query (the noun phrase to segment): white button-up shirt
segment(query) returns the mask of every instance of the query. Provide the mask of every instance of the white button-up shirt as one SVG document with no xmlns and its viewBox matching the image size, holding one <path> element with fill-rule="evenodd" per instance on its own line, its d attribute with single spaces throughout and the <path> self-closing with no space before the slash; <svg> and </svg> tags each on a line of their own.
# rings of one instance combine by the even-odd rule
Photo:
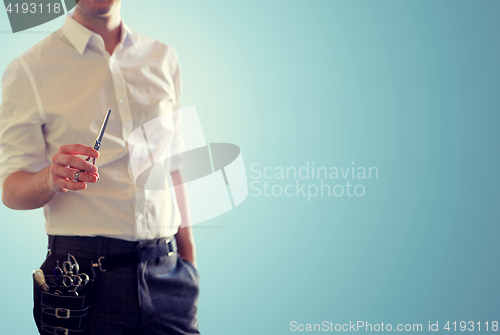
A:
<svg viewBox="0 0 500 335">
<path fill-rule="evenodd" d="M 103 39 L 76 21 L 68 14 L 61 29 L 53 33 L 10 64 L 2 77 L 2 102 L 0 109 L 0 184 L 14 171 L 37 172 L 48 166 L 61 145 L 79 143 L 93 145 L 107 107 L 112 111 L 96 164 L 99 169 L 100 179 L 96 184 L 89 183 L 86 190 L 58 193 L 44 208 L 47 235 L 102 236 L 124 239 L 130 241 L 170 236 L 176 233 L 181 221 L 174 194 L 164 190 L 149 190 L 136 186 L 131 170 L 127 140 L 132 131 L 150 120 L 178 109 L 181 87 L 178 59 L 174 49 L 155 40 L 132 31 L 122 22 L 121 40 L 111 56 L 106 52 Z M 179 131 L 166 133 L 165 143 L 170 143 L 172 150 L 179 152 L 183 144 Z M 163 164 L 167 172 L 178 170 L 182 162 L 177 158 Z M 172 130 L 180 129 L 180 120 L 172 116 Z"/>
</svg>

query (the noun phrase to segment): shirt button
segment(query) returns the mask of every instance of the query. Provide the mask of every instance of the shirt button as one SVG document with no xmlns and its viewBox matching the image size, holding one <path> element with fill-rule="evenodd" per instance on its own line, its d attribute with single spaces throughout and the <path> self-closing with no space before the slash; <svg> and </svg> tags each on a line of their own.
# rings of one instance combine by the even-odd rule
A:
<svg viewBox="0 0 500 335">
<path fill-rule="evenodd" d="M 123 99 L 120 99 L 119 102 L 120 105 L 124 104 L 123 103 Z"/>
<path fill-rule="evenodd" d="M 138 214 L 137 219 L 140 221 L 142 221 L 144 217 L 142 214 Z"/>
</svg>

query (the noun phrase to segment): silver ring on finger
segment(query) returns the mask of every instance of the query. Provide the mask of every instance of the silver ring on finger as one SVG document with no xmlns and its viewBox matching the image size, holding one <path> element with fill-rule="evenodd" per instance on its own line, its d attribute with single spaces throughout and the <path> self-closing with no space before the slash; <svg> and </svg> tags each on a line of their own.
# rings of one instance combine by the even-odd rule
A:
<svg viewBox="0 0 500 335">
<path fill-rule="evenodd" d="M 75 180 L 78 182 L 82 182 L 79 180 L 79 176 L 81 172 L 85 172 L 83 170 L 79 170 L 81 171 L 76 172 L 75 176 Z"/>
</svg>

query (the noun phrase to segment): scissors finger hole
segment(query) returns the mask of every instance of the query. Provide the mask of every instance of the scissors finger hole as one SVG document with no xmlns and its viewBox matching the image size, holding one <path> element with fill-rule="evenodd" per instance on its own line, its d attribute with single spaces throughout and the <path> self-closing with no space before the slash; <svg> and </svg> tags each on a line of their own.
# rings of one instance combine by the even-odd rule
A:
<svg viewBox="0 0 500 335">
<path fill-rule="evenodd" d="M 64 261 L 63 264 L 63 269 L 65 274 L 72 274 L 73 266 L 69 261 Z"/>
<path fill-rule="evenodd" d="M 54 275 L 55 279 L 59 280 L 63 278 L 64 273 L 62 269 L 60 267 L 56 267 L 54 270 Z"/>
<path fill-rule="evenodd" d="M 80 274 L 80 277 L 82 281 L 82 285 L 84 285 L 84 286 L 88 284 L 89 280 L 90 279 L 88 275 L 84 273 Z"/>
<path fill-rule="evenodd" d="M 82 278 L 79 276 L 75 276 L 73 279 L 73 286 L 77 286 L 76 287 L 80 286 L 82 282 Z"/>
<path fill-rule="evenodd" d="M 73 284 L 73 280 L 72 278 L 68 276 L 64 276 L 62 282 L 65 287 L 71 287 Z"/>
</svg>

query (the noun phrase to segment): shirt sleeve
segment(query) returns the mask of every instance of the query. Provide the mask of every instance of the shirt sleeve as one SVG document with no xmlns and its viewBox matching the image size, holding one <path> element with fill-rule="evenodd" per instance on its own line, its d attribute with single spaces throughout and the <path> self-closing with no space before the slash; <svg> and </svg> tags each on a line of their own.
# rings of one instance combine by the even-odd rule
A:
<svg viewBox="0 0 500 335">
<path fill-rule="evenodd" d="M 174 130 L 174 134 L 171 146 L 171 151 L 174 155 L 171 160 L 171 172 L 179 170 L 182 168 L 182 153 L 184 150 L 184 143 L 181 126 L 182 124 L 182 114 L 179 109 L 180 105 L 180 98 L 182 89 L 182 85 L 180 71 L 179 62 L 177 54 L 175 50 L 172 50 L 171 73 L 175 91 L 175 95 L 173 103 L 173 114 Z"/>
<path fill-rule="evenodd" d="M 36 94 L 37 91 L 26 63 L 21 59 L 16 59 L 7 67 L 2 78 L 2 102 L 0 106 L 0 187 L 2 187 L 5 180 L 12 172 L 23 171 L 34 173 L 51 164 L 46 157 L 45 147 L 46 148 L 43 132 L 43 120 L 40 101 Z"/>
</svg>

